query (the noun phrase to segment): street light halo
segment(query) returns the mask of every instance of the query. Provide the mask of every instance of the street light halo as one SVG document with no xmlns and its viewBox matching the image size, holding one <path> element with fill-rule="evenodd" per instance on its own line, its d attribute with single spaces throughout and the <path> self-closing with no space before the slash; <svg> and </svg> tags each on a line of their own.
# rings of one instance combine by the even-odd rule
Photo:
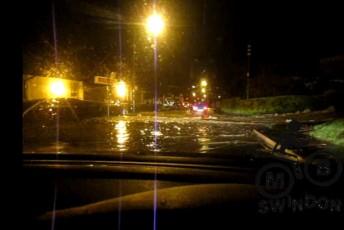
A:
<svg viewBox="0 0 344 230">
<path fill-rule="evenodd" d="M 67 92 L 66 86 L 65 85 L 62 80 L 55 80 L 51 82 L 49 86 L 50 89 L 49 90 L 50 95 L 54 98 L 61 98 L 66 96 Z"/>
<path fill-rule="evenodd" d="M 119 81 L 116 86 L 116 88 L 117 96 L 123 99 L 124 98 L 126 97 L 127 93 L 127 86 L 125 82 L 123 81 Z"/>
<path fill-rule="evenodd" d="M 206 87 L 208 84 L 206 80 L 204 79 L 202 80 L 201 81 L 201 85 L 202 87 Z"/>
<path fill-rule="evenodd" d="M 154 13 L 148 17 L 146 22 L 146 26 L 147 32 L 155 37 L 156 37 L 162 33 L 165 27 L 165 25 L 163 17 L 159 14 L 158 13 Z"/>
</svg>

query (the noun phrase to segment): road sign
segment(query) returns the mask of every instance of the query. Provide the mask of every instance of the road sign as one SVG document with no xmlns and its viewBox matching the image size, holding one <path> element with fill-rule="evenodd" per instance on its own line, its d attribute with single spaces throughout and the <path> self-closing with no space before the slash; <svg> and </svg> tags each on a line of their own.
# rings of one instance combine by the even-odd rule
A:
<svg viewBox="0 0 344 230">
<path fill-rule="evenodd" d="M 96 84 L 111 85 L 115 83 L 115 79 L 107 77 L 99 76 L 95 76 L 95 80 L 94 83 Z"/>
</svg>

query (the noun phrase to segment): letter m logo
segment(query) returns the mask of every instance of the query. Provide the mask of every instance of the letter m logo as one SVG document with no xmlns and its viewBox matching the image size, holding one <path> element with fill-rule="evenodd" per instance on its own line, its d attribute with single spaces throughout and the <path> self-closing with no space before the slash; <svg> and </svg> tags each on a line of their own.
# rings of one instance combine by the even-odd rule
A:
<svg viewBox="0 0 344 230">
<path fill-rule="evenodd" d="M 285 188 L 285 173 L 282 172 L 274 173 L 270 171 L 267 171 L 265 179 L 266 179 L 265 184 L 266 189 L 271 190 L 281 190 Z"/>
</svg>

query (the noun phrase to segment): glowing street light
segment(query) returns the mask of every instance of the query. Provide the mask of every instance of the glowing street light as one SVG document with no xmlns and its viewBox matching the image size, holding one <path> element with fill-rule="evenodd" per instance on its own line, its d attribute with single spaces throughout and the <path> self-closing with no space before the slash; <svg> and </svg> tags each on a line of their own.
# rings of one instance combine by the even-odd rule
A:
<svg viewBox="0 0 344 230">
<path fill-rule="evenodd" d="M 196 93 L 194 92 L 192 92 L 192 96 L 195 97 L 196 95 Z"/>
<path fill-rule="evenodd" d="M 201 80 L 201 85 L 202 87 L 206 87 L 207 85 L 207 81 L 205 80 Z"/>
<path fill-rule="evenodd" d="M 49 86 L 49 92 L 51 96 L 51 97 L 56 98 L 62 98 L 67 96 L 67 90 L 65 85 L 63 81 L 59 79 L 52 81 Z"/>
<path fill-rule="evenodd" d="M 201 91 L 202 93 L 206 93 L 206 89 L 204 88 L 202 88 Z"/>
<path fill-rule="evenodd" d="M 155 37 L 159 36 L 164 30 L 165 26 L 165 23 L 161 15 L 157 14 L 158 13 L 154 13 L 148 17 L 146 23 L 146 28 L 147 32 Z"/>
<path fill-rule="evenodd" d="M 125 98 L 127 94 L 128 91 L 126 83 L 123 81 L 119 81 L 121 82 L 118 82 L 116 86 L 116 90 L 117 96 L 121 98 Z"/>
</svg>

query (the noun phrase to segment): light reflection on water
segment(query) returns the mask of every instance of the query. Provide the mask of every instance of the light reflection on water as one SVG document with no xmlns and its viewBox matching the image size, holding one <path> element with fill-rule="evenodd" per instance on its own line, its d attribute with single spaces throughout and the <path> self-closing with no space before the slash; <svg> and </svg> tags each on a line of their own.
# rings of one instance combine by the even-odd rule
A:
<svg viewBox="0 0 344 230">
<path fill-rule="evenodd" d="M 126 151 L 128 150 L 127 146 L 129 138 L 129 134 L 127 130 L 127 122 L 125 121 L 117 121 L 119 122 L 115 125 L 116 135 L 117 145 L 117 149 L 120 151 Z"/>
<path fill-rule="evenodd" d="M 204 127 L 199 127 L 197 131 L 198 131 L 199 135 L 197 135 L 198 137 L 198 141 L 201 147 L 200 150 L 201 153 L 207 152 L 209 149 L 209 145 L 208 145 L 210 141 L 210 139 L 208 137 L 208 130 L 207 128 L 203 126 Z"/>
<path fill-rule="evenodd" d="M 139 154 L 146 151 L 204 153 L 218 151 L 217 149 L 232 145 L 237 145 L 236 142 L 240 144 L 248 142 L 248 134 L 251 129 L 247 126 L 240 125 L 208 123 L 189 120 L 188 122 L 171 119 L 171 122 L 159 122 L 159 129 L 155 130 L 153 121 L 123 117 L 115 119 L 113 117 L 111 120 L 99 119 L 84 121 L 82 125 L 82 132 L 76 124 L 60 123 L 60 141 L 69 144 L 62 147 L 59 151 L 69 152 L 78 151 L 82 152 L 93 151 L 101 152 L 108 151 L 119 152 L 123 153 L 127 152 Z M 55 136 L 56 127 L 52 127 L 44 123 L 44 129 L 41 124 L 39 128 L 29 127 L 25 128 L 25 142 L 35 144 L 35 146 L 42 147 L 56 141 Z M 38 151 L 37 147 L 32 147 Z"/>
</svg>

